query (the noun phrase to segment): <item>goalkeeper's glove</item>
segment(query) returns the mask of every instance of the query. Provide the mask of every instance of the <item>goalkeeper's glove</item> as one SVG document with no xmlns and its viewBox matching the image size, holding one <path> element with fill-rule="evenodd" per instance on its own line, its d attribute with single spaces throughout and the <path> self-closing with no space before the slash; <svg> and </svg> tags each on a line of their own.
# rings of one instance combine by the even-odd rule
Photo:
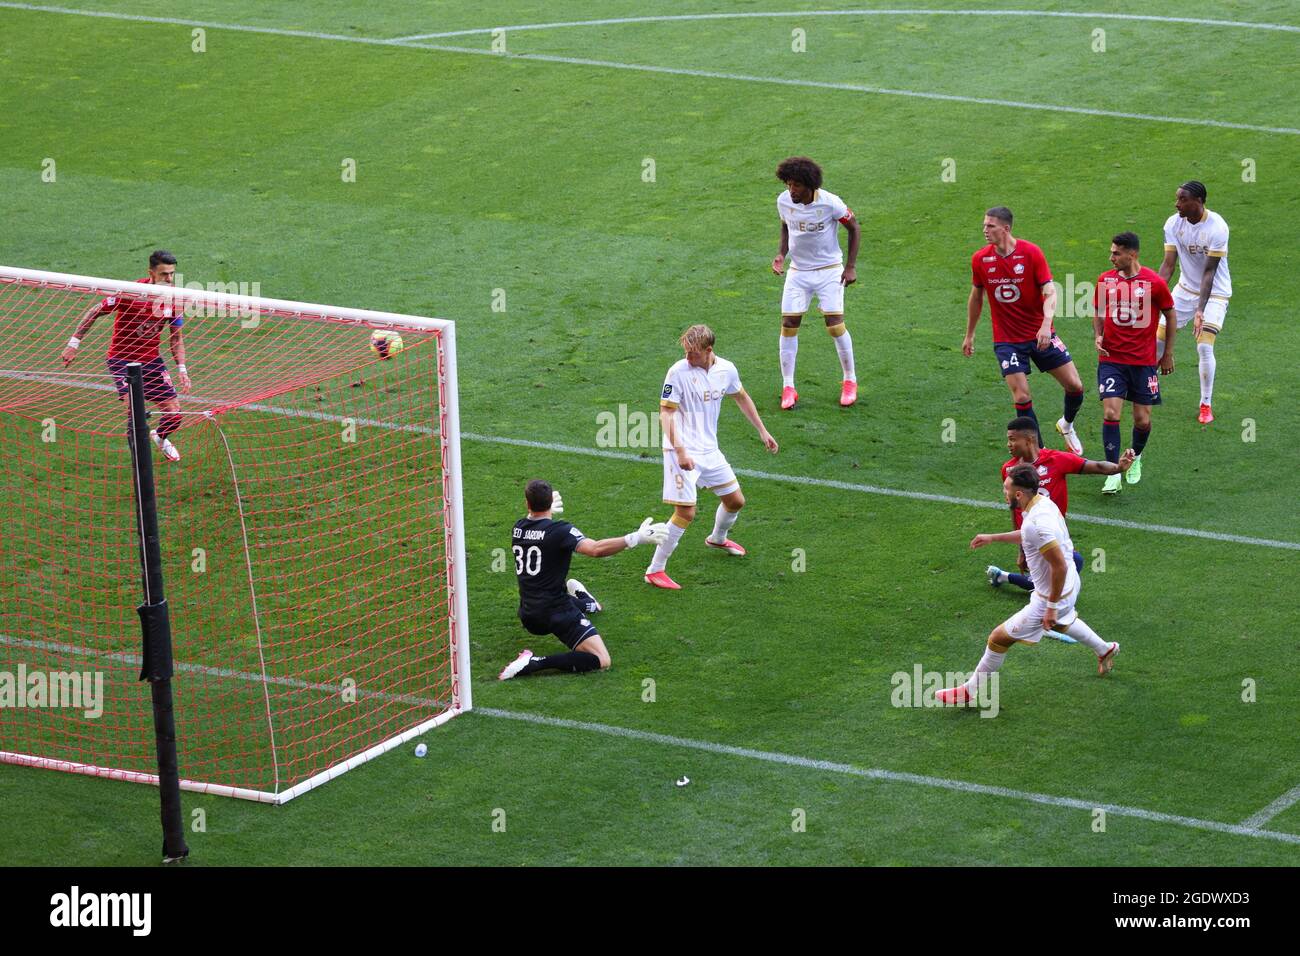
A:
<svg viewBox="0 0 1300 956">
<path fill-rule="evenodd" d="M 664 522 L 655 523 L 652 518 L 647 517 L 642 523 L 638 530 L 625 536 L 624 540 L 628 548 L 634 548 L 644 541 L 649 541 L 657 545 L 665 543 L 668 536 L 668 524 Z"/>
<path fill-rule="evenodd" d="M 563 513 L 564 509 L 563 499 L 558 491 L 553 491 L 553 502 L 550 510 L 552 514 L 558 514 Z"/>
</svg>

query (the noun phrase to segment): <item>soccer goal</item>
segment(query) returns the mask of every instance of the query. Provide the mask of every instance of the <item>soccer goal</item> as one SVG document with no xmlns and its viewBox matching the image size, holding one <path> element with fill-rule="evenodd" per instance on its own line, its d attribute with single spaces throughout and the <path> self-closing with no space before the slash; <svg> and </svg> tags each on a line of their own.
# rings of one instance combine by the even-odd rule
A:
<svg viewBox="0 0 1300 956">
<path fill-rule="evenodd" d="M 182 789 L 281 804 L 471 708 L 454 323 L 443 320 L 0 267 L 0 658 L 0 758 L 3 762 L 157 784 L 149 685 L 141 682 L 140 567 L 126 409 L 106 359 L 116 313 L 101 315 L 66 367 L 60 355 L 86 309 L 107 298 L 129 302 L 132 317 L 155 322 L 169 375 L 152 383 L 149 425 L 159 429 L 169 388 L 179 403 L 179 427 L 169 435 L 179 462 L 154 452 L 159 533 L 173 638 L 175 713 Z M 185 391 L 169 350 L 171 330 L 180 313 L 190 388 Z"/>
</svg>

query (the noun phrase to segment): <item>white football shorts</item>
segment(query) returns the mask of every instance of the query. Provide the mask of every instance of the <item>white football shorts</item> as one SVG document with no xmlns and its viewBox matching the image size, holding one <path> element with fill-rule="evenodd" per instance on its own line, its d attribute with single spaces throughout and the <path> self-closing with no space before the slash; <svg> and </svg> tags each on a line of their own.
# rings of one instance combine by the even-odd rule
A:
<svg viewBox="0 0 1300 956">
<path fill-rule="evenodd" d="M 688 471 L 680 469 L 675 451 L 664 451 L 664 472 L 663 499 L 665 503 L 691 505 L 697 502 L 697 489 L 710 490 L 720 497 L 739 489 L 739 483 L 732 468 L 719 449 L 705 454 L 690 454 L 695 467 Z"/>
<path fill-rule="evenodd" d="M 1016 640 L 1030 644 L 1037 643 L 1044 636 L 1043 615 L 1047 608 L 1047 598 L 1038 591 L 1031 592 L 1029 603 L 1021 610 L 1004 622 L 1003 626 L 1009 635 Z M 1064 592 L 1058 604 L 1057 617 L 1057 626 L 1068 626 L 1076 620 L 1078 615 L 1075 605 L 1080 589 L 1081 582 L 1071 563 Z"/>
<path fill-rule="evenodd" d="M 843 266 L 831 266 L 813 270 L 798 270 L 792 267 L 787 270 L 782 298 L 781 310 L 783 315 L 803 315 L 809 309 L 813 296 L 817 298 L 820 311 L 824 314 L 844 314 L 844 287 L 840 280 L 843 272 Z"/>
<path fill-rule="evenodd" d="M 1196 307 L 1200 296 L 1184 291 L 1179 284 L 1173 292 L 1174 305 L 1177 319 L 1177 328 L 1181 330 L 1193 321 Z M 1203 325 L 1204 329 L 1216 333 L 1222 332 L 1229 300 L 1216 296 L 1209 299 L 1205 308 Z M 1161 325 L 1166 321 L 1161 315 Z"/>
</svg>

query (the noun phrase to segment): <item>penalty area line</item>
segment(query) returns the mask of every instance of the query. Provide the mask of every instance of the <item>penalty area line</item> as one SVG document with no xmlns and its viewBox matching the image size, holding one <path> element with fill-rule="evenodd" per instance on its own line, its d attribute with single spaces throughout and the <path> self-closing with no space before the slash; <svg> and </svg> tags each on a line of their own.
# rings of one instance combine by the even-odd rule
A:
<svg viewBox="0 0 1300 956">
<path fill-rule="evenodd" d="M 122 13 L 16 2 L 0 2 L 0 9 L 97 18 L 119 21 L 191 27 L 322 41 L 355 43 L 389 48 L 419 50 L 465 55 L 479 55 L 519 61 L 544 62 L 668 75 L 803 88 L 822 89 L 1059 113 L 1285 135 L 1300 136 L 1300 129 L 1224 121 L 1194 117 L 1179 117 L 909 90 L 854 84 L 762 76 L 538 54 L 522 54 L 435 44 L 404 38 L 386 38 L 206 21 L 181 18 Z M 1256 26 L 1261 29 L 1287 30 L 1289 26 L 1277 24 L 1252 24 L 1248 21 L 1212 21 L 1219 26 Z M 1020 11 L 1028 16 L 1033 11 Z M 990 11 L 995 14 L 1010 11 Z"/>
<path fill-rule="evenodd" d="M 410 41 L 399 44 L 410 48 L 452 53 L 489 56 L 507 60 L 549 63 L 685 77 L 910 98 L 942 102 L 992 106 L 1023 110 L 1052 112 L 1112 119 L 1119 119 L 1295 136 L 1300 136 L 1300 128 L 1271 126 L 1191 117 L 1183 117 L 1004 99 L 891 88 L 852 83 L 764 76 L 699 69 L 670 67 L 586 58 L 541 54 L 514 53 Z"/>
<path fill-rule="evenodd" d="M 1298 785 L 1244 821 L 1242 825 L 1248 827 L 1261 828 L 1274 818 L 1300 801 L 1300 785 Z"/>
<path fill-rule="evenodd" d="M 1262 22 L 1104 12 L 966 9 L 847 9 L 837 10 L 742 12 L 638 16 L 472 28 L 404 36 L 397 39 L 401 42 L 503 33 L 640 24 L 765 19 L 830 17 L 915 16 L 964 16 L 1043 19 L 1058 18 L 1158 23 L 1287 32 L 1300 32 L 1300 26 Z"/>
<path fill-rule="evenodd" d="M 544 726 L 575 730 L 673 747 L 873 780 L 996 797 L 1003 799 L 1077 810 L 1091 813 L 1102 809 L 1106 814 L 1206 831 L 1217 832 L 1300 845 L 1300 835 L 1263 829 L 1250 823 L 1231 824 L 1121 805 L 1104 803 L 925 775 L 872 768 L 862 768 L 849 764 L 722 744 L 603 724 L 493 708 L 475 707 L 468 713 Z"/>
</svg>

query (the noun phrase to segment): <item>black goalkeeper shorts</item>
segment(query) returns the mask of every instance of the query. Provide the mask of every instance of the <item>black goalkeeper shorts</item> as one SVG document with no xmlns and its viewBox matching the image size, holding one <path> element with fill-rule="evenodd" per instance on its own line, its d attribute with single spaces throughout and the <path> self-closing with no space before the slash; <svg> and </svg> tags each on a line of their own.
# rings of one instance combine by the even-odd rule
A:
<svg viewBox="0 0 1300 956">
<path fill-rule="evenodd" d="M 587 617 L 585 611 L 580 608 L 576 599 L 570 597 L 567 604 L 541 613 L 527 613 L 521 607 L 519 617 L 524 627 L 531 633 L 535 635 L 553 634 L 572 651 L 583 641 L 599 632 Z"/>
</svg>

